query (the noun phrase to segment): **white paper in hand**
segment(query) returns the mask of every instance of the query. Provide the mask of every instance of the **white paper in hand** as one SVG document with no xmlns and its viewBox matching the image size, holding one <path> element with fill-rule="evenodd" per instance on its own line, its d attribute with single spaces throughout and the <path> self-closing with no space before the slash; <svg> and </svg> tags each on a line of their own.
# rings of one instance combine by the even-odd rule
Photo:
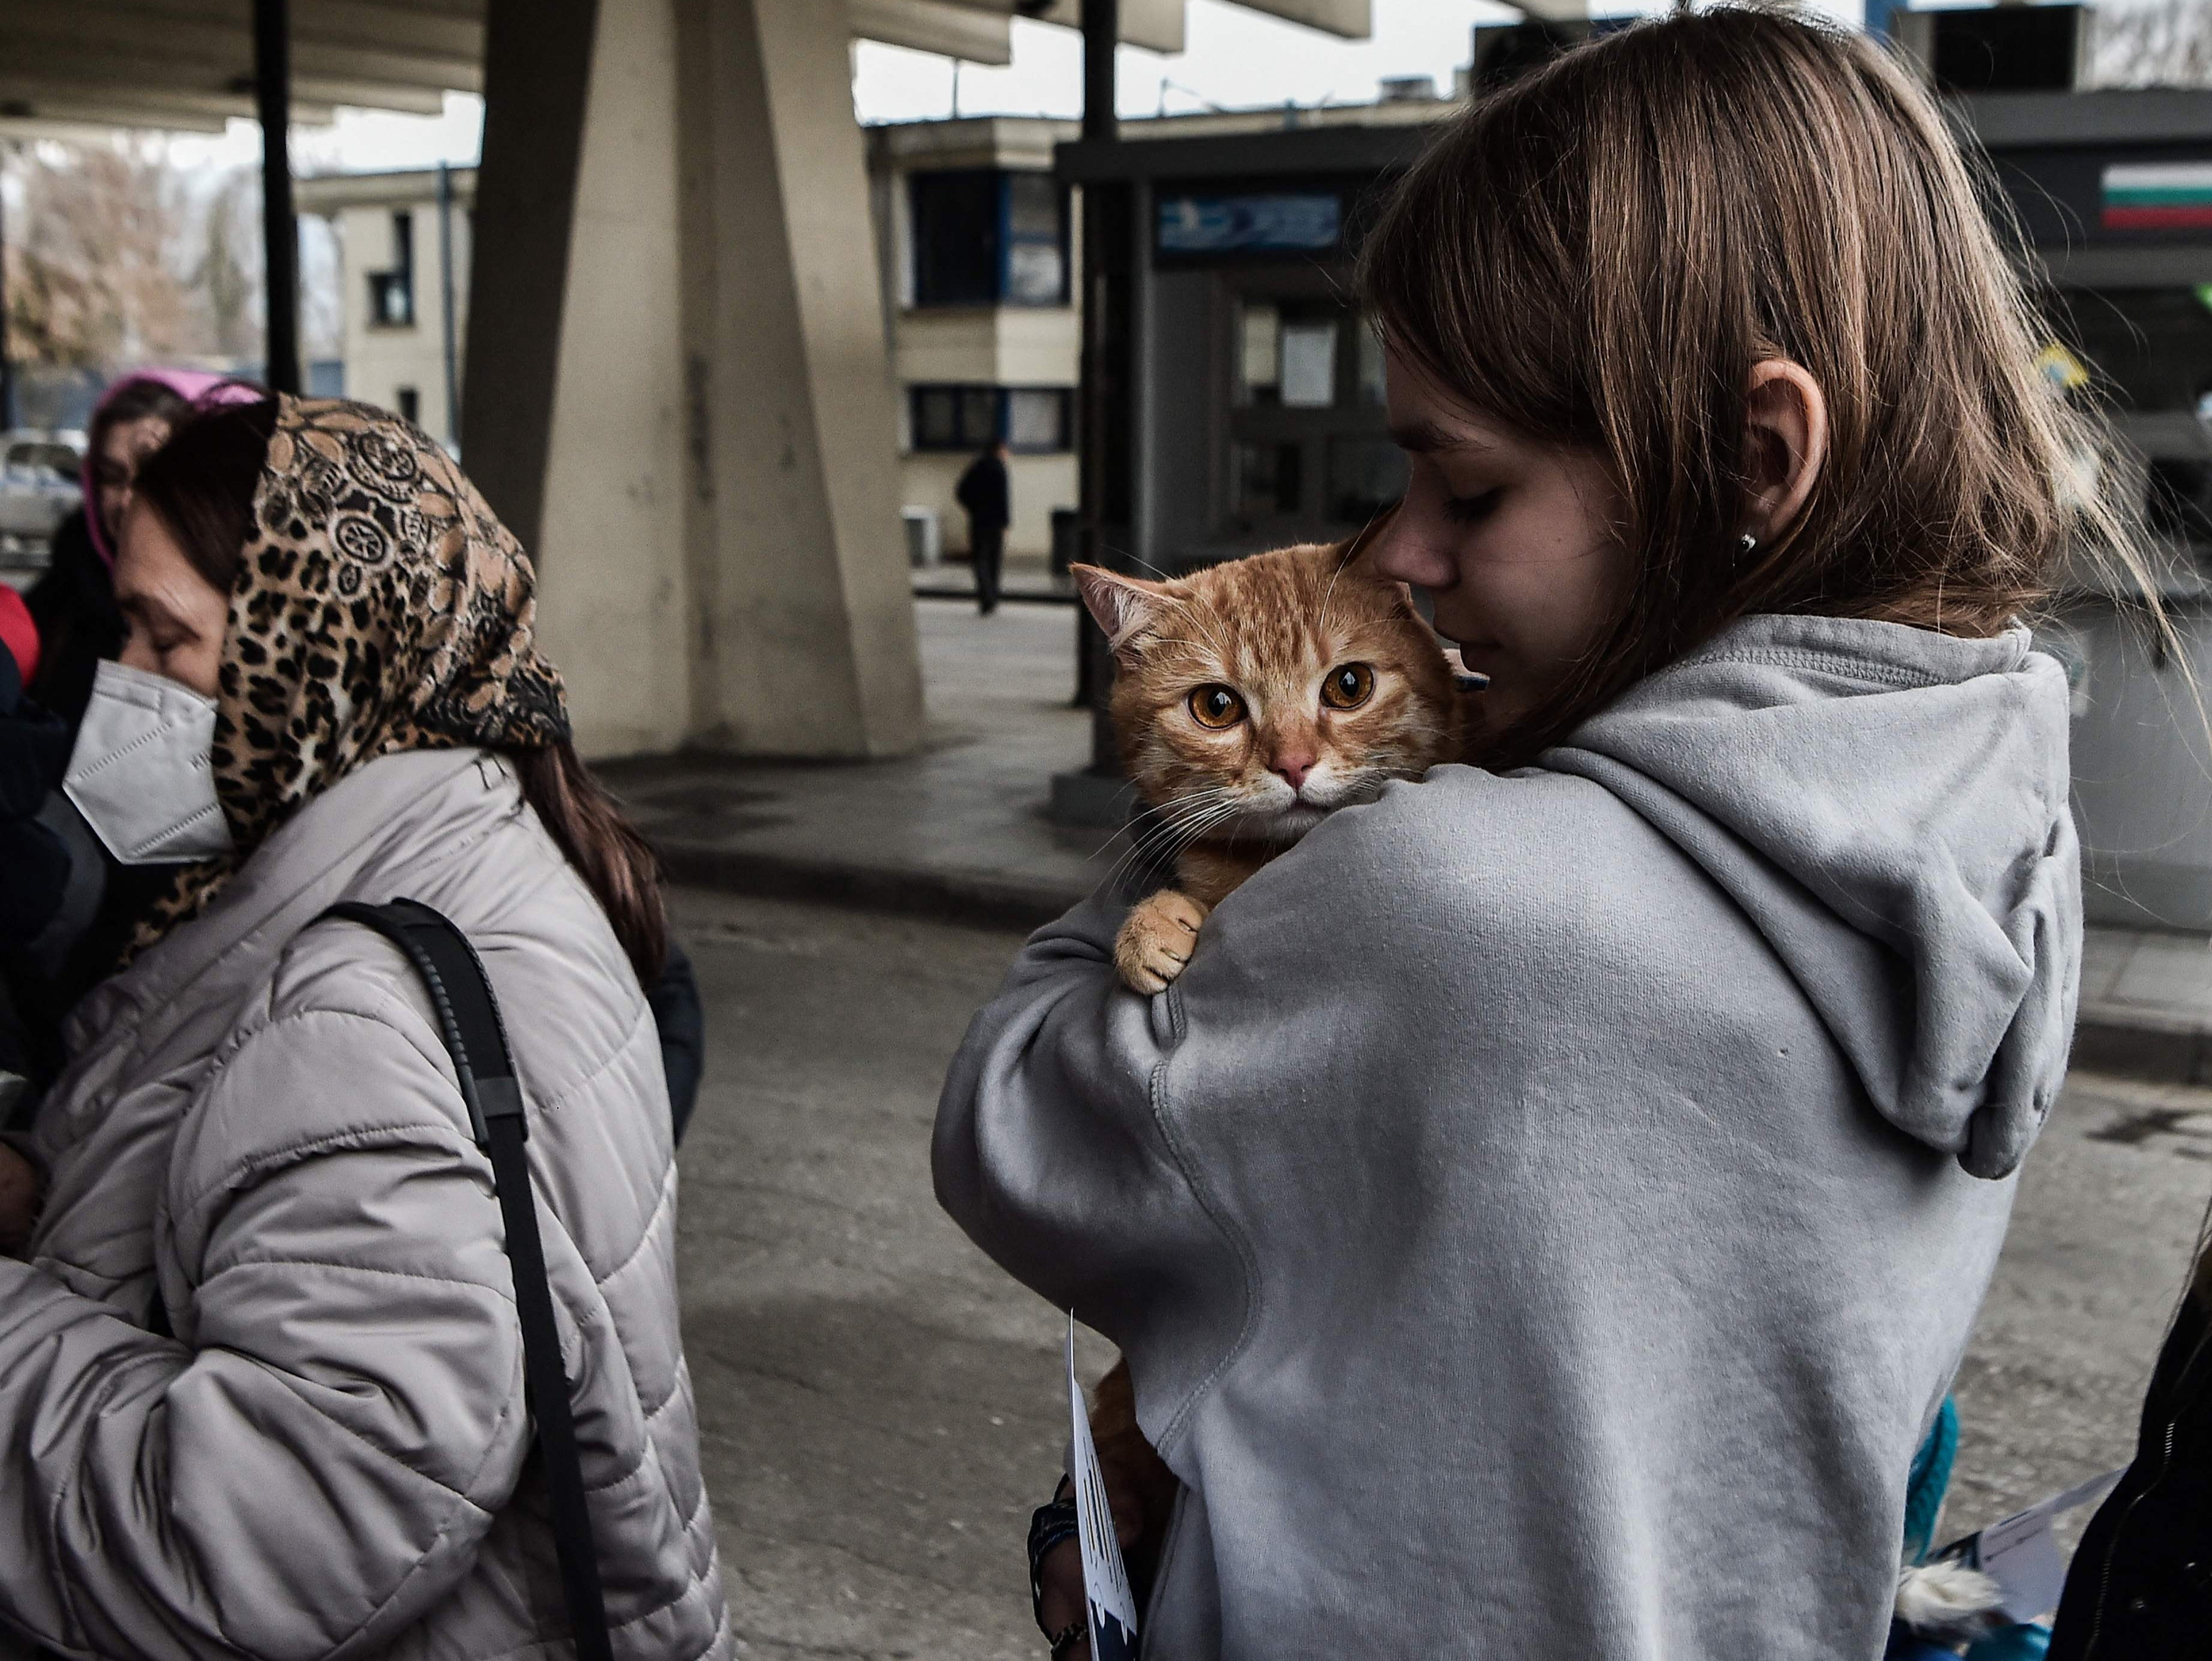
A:
<svg viewBox="0 0 2212 1661">
<path fill-rule="evenodd" d="M 1075 1372 L 1075 1319 L 1071 1312 L 1066 1341 L 1067 1384 L 1072 1417 L 1072 1467 L 1093 1661 L 1134 1661 L 1137 1652 L 1137 1624 L 1132 1593 L 1092 1440 L 1085 1403 Z"/>
<path fill-rule="evenodd" d="M 2124 1468 L 2108 1472 L 2040 1502 L 1946 1548 L 1940 1556 L 1956 1556 L 1992 1576 L 2003 1593 L 2002 1613 L 2016 1623 L 2033 1621 L 2057 1606 L 2063 1588 L 2067 1567 L 2051 1530 L 2057 1517 L 2100 1497 L 2124 1475 Z"/>
</svg>

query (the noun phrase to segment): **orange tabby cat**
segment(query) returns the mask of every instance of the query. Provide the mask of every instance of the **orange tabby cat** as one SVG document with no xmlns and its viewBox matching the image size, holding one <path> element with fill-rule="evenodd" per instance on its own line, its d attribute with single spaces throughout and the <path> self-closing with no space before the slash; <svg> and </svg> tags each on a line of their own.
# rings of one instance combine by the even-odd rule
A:
<svg viewBox="0 0 2212 1661">
<path fill-rule="evenodd" d="M 1148 852 L 1174 853 L 1175 882 L 1135 905 L 1116 938 L 1114 961 L 1124 982 L 1140 993 L 1159 992 L 1183 971 L 1211 908 L 1337 808 L 1373 800 L 1391 779 L 1413 779 L 1462 753 L 1463 723 L 1453 667 L 1402 585 L 1376 576 L 1352 544 L 1303 545 L 1224 563 L 1173 582 L 1142 581 L 1083 565 L 1073 567 L 1084 602 L 1112 644 L 1118 669 L 1110 706 L 1127 775 L 1158 821 L 1145 835 Z M 1163 1534 L 1177 1483 L 1138 1428 L 1127 1364 L 1118 1362 L 1101 1382 L 1093 1403 L 1094 1440 L 1133 1569 L 1141 1574 Z"/>
<path fill-rule="evenodd" d="M 1112 644 L 1118 670 L 1110 705 L 1127 776 L 1159 821 L 1148 835 L 1175 852 L 1176 882 L 1135 906 L 1116 939 L 1115 965 L 1126 984 L 1145 994 L 1161 991 L 1187 964 L 1206 914 L 1248 877 L 1339 807 L 1373 800 L 1390 779 L 1413 779 L 1461 752 L 1462 724 L 1452 668 L 1402 585 L 1375 576 L 1353 544 L 1297 546 L 1215 566 L 1180 581 L 1149 582 L 1081 565 L 1073 569 L 1085 603 Z"/>
</svg>

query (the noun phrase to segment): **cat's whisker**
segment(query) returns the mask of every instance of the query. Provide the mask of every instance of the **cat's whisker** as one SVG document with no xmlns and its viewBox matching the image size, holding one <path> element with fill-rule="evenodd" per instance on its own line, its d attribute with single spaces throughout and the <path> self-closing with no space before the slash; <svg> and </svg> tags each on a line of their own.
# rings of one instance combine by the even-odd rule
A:
<svg viewBox="0 0 2212 1661">
<path fill-rule="evenodd" d="M 1157 809 L 1160 821 L 1133 844 L 1128 857 L 1164 857 L 1163 851 L 1170 847 L 1179 853 L 1215 821 L 1238 813 L 1243 806 L 1242 795 L 1229 786 L 1216 786 L 1173 800 Z"/>
<path fill-rule="evenodd" d="M 1211 786 L 1173 799 L 1153 809 L 1157 821 L 1134 839 L 1108 875 L 1107 881 L 1116 881 L 1131 864 L 1142 861 L 1168 862 L 1202 831 L 1209 816 L 1219 810 L 1233 813 L 1237 808 L 1233 786 Z"/>
<path fill-rule="evenodd" d="M 1108 555 L 1118 557 L 1150 573 L 1158 579 L 1164 582 L 1173 580 L 1164 570 L 1149 561 L 1134 556 L 1127 549 L 1110 545 L 1105 545 L 1103 551 Z"/>
</svg>

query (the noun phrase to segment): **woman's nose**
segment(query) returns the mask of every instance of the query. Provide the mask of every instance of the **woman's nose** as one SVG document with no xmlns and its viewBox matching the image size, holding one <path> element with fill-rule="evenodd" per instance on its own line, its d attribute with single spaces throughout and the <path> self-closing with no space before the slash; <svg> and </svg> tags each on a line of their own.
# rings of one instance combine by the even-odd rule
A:
<svg viewBox="0 0 2212 1661">
<path fill-rule="evenodd" d="M 1403 582 L 1424 588 L 1433 589 L 1450 586 L 1457 573 L 1450 556 L 1415 533 L 1408 522 L 1410 505 L 1402 507 L 1373 543 L 1370 558 L 1373 569 L 1387 580 Z"/>
</svg>

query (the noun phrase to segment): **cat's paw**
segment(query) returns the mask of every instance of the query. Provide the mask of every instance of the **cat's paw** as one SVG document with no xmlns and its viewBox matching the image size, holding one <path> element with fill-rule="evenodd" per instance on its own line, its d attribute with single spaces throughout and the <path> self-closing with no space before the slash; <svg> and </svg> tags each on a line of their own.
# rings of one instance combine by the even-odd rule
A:
<svg viewBox="0 0 2212 1661">
<path fill-rule="evenodd" d="M 1136 904 L 1117 934 L 1114 953 L 1115 965 L 1125 985 L 1147 996 L 1163 991 L 1182 973 L 1195 947 L 1198 932 L 1210 909 L 1203 903 L 1174 889 L 1162 889 Z"/>
</svg>

